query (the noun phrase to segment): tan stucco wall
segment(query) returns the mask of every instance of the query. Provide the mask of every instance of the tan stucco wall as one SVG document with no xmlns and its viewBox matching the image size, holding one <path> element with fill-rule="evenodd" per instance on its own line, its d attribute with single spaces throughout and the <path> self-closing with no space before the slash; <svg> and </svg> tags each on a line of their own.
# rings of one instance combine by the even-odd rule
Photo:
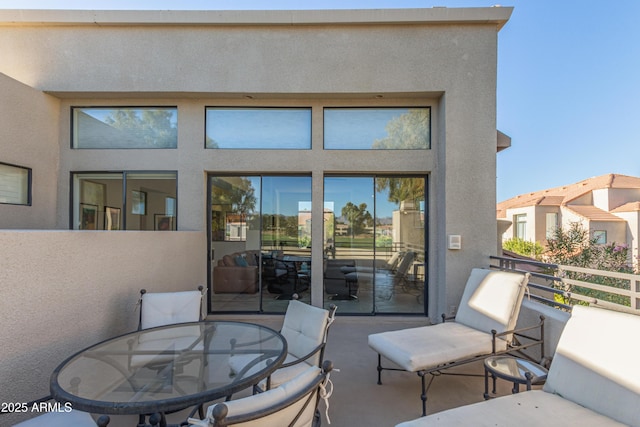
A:
<svg viewBox="0 0 640 427">
<path fill-rule="evenodd" d="M 83 170 L 178 170 L 179 230 L 205 230 L 206 172 L 300 172 L 312 175 L 313 201 L 322 201 L 322 180 L 325 173 L 416 173 L 429 175 L 429 312 L 434 318 L 458 302 L 471 267 L 488 266 L 488 256 L 496 253 L 495 188 L 496 152 L 496 92 L 497 30 L 509 19 L 512 8 L 434 9 L 385 11 L 183 12 L 0 11 L 0 72 L 60 98 L 62 106 L 58 127 L 61 151 L 56 225 L 63 229 L 68 223 L 69 172 Z M 431 151 L 355 152 L 322 150 L 322 106 L 390 106 L 427 105 L 433 107 L 433 142 Z M 203 150 L 204 107 L 208 105 L 239 105 L 248 106 L 297 105 L 313 106 L 313 150 L 300 151 L 263 151 Z M 69 107 L 73 105 L 178 105 L 179 149 L 154 151 L 122 150 L 101 151 L 69 149 Z M 323 203 L 314 203 L 313 234 L 322 233 Z M 460 251 L 446 250 L 447 234 L 461 234 L 464 247 Z M 322 264 L 322 239 L 313 239 L 313 264 Z M 314 275 L 312 302 L 322 298 L 322 276 Z"/>
<path fill-rule="evenodd" d="M 0 162 L 7 163 L 32 169 L 32 206 L 25 206 L 0 204 L 0 227 L 8 229 L 25 228 L 56 228 L 56 214 L 58 171 L 59 158 L 58 135 L 60 101 L 56 99 L 6 76 L 0 72 L 0 132 Z"/>
<path fill-rule="evenodd" d="M 48 394 L 49 377 L 57 365 L 67 357 L 87 346 L 116 335 L 134 330 L 137 326 L 136 302 L 141 288 L 153 291 L 190 290 L 206 282 L 206 265 L 203 257 L 195 255 L 206 252 L 206 238 L 203 232 L 181 232 L 163 233 L 141 232 L 35 231 L 0 231 L 0 283 L 2 323 L 0 332 L 0 402 L 25 402 Z M 3 425 L 11 425 L 12 415 L 3 415 Z"/>
<path fill-rule="evenodd" d="M 630 212 L 623 212 L 614 214 L 626 221 L 626 242 L 629 248 L 629 261 L 637 267 L 640 266 L 640 211 L 634 211 Z"/>
<path fill-rule="evenodd" d="M 515 215 L 526 215 L 526 241 L 540 241 L 538 232 L 539 228 L 536 224 L 540 217 L 537 206 L 528 206 L 526 207 L 521 207 L 507 210 L 506 217 L 505 219 L 512 222 L 511 226 L 507 229 L 503 235 L 503 240 L 511 239 L 515 237 L 516 229 Z"/>
</svg>

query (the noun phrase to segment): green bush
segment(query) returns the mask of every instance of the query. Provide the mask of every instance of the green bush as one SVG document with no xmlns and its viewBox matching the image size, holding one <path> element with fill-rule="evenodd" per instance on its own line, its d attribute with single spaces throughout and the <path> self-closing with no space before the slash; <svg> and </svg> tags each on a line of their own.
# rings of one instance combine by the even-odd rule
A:
<svg viewBox="0 0 640 427">
<path fill-rule="evenodd" d="M 513 238 L 507 240 L 503 242 L 503 249 L 525 256 L 533 258 L 537 260 L 539 259 L 544 251 L 543 247 L 540 243 L 536 242 L 527 241 L 520 238 Z"/>
</svg>

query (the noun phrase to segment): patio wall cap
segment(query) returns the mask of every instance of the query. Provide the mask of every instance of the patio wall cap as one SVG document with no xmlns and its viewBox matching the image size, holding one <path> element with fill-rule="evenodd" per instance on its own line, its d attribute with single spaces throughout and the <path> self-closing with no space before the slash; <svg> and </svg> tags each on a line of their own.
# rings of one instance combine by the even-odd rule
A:
<svg viewBox="0 0 640 427">
<path fill-rule="evenodd" d="M 208 26 L 285 25 L 363 25 L 382 24 L 386 25 L 431 24 L 495 24 L 498 30 L 507 23 L 514 7 L 496 7 L 450 8 L 443 7 L 404 9 L 284 10 L 227 10 L 223 11 L 209 10 L 202 11 L 190 10 L 186 11 L 168 10 L 64 10 L 12 9 L 0 10 L 0 26 L 41 26 L 61 25 L 65 26 L 82 25 L 110 26 L 127 25 L 161 25 L 174 26 L 178 25 L 193 26 L 199 25 Z"/>
</svg>

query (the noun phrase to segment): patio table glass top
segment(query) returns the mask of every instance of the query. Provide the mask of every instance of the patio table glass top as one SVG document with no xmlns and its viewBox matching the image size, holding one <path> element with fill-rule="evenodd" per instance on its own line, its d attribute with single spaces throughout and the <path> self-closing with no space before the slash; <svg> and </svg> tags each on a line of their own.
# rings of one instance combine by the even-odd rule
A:
<svg viewBox="0 0 640 427">
<path fill-rule="evenodd" d="M 70 402 L 74 409 L 100 414 L 144 414 L 179 410 L 231 395 L 252 385 L 267 377 L 282 364 L 287 352 L 287 345 L 284 337 L 271 328 L 251 323 L 228 321 L 214 321 L 171 325 L 133 332 L 97 344 L 79 352 L 65 360 L 52 374 L 50 387 L 53 398 L 61 402 Z M 232 375 L 228 365 L 228 358 L 233 354 L 250 354 L 255 356 L 242 371 Z"/>
</svg>

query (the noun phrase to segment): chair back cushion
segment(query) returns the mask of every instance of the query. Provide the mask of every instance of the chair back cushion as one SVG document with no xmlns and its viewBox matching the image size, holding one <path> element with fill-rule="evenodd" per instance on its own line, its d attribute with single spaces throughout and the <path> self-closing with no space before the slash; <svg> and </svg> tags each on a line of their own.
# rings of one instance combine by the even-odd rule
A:
<svg viewBox="0 0 640 427">
<path fill-rule="evenodd" d="M 157 293 L 145 293 L 142 295 L 141 310 L 141 329 L 144 329 L 178 323 L 193 322 L 199 321 L 201 317 L 201 302 L 202 294 L 199 290 L 190 291 Z"/>
<path fill-rule="evenodd" d="M 387 268 L 390 270 L 394 270 L 398 264 L 401 258 L 404 254 L 404 252 L 400 251 L 395 251 L 392 256 L 387 262 Z"/>
<path fill-rule="evenodd" d="M 276 388 L 240 399 L 224 402 L 228 409 L 227 421 L 229 426 L 244 427 L 284 427 L 289 426 L 298 413 L 302 410 L 310 394 L 314 394 L 294 426 L 298 427 L 311 426 L 313 421 L 315 411 L 317 406 L 316 394 L 319 386 L 310 387 L 314 384 L 318 384 L 321 373 L 321 369 L 312 365 L 291 380 Z M 269 415 L 259 414 L 283 403 L 289 405 Z M 211 419 L 211 413 L 216 405 L 211 405 L 207 411 L 207 419 Z M 250 418 L 246 421 L 237 423 L 232 420 L 239 417 Z M 297 400 L 295 396 L 305 391 L 309 391 Z"/>
<path fill-rule="evenodd" d="M 406 275 L 408 272 L 415 258 L 415 252 L 406 252 L 400 261 L 398 265 L 396 273 L 399 275 Z"/>
<path fill-rule="evenodd" d="M 640 411 L 638 407 L 640 403 L 640 347 L 636 335 L 640 329 L 640 316 L 607 310 L 576 305 L 561 335 L 548 375 L 544 391 L 554 393 L 585 407 L 618 421 L 626 425 L 640 427 Z"/>
<path fill-rule="evenodd" d="M 454 321 L 489 334 L 494 328 L 498 333 L 514 329 L 518 317 L 521 304 L 528 282 L 528 275 L 517 273 L 501 271 L 494 271 L 486 269 L 474 268 L 469 277 Z M 508 341 L 511 337 L 505 337 Z"/>
<path fill-rule="evenodd" d="M 328 310 L 306 304 L 296 300 L 290 300 L 281 329 L 281 334 L 286 338 L 288 349 L 288 354 L 292 355 L 298 358 L 305 356 L 313 350 L 324 341 L 326 332 L 329 315 Z M 320 361 L 320 355 L 319 353 L 307 360 L 308 363 L 318 365 Z"/>
</svg>

